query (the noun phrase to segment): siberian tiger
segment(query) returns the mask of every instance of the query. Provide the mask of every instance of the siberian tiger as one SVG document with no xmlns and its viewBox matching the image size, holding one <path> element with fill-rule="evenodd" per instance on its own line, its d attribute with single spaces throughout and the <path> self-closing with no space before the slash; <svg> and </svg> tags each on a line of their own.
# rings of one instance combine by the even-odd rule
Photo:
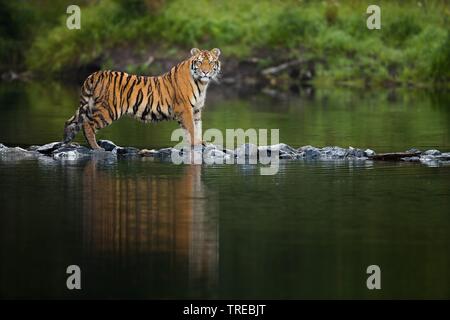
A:
<svg viewBox="0 0 450 320">
<path fill-rule="evenodd" d="M 209 51 L 192 48 L 190 57 L 172 68 L 169 72 L 159 76 L 144 76 L 130 75 L 124 72 L 108 71 L 99 71 L 92 74 L 84 81 L 81 90 L 80 106 L 75 115 L 66 121 L 64 132 L 64 143 L 70 143 L 82 127 L 85 138 L 92 149 L 100 149 L 95 136 L 96 131 L 107 126 L 124 115 L 129 115 L 145 122 L 149 121 L 154 122 L 165 120 L 177 120 L 186 133 L 191 146 L 202 144 L 202 128 L 201 115 L 209 82 L 219 75 L 221 64 L 219 60 L 220 50 L 216 48 Z"/>
</svg>

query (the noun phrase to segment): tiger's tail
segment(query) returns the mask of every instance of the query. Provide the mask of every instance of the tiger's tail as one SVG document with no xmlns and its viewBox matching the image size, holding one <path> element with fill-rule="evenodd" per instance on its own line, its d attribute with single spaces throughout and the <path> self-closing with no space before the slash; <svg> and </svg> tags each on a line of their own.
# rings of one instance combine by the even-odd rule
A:
<svg viewBox="0 0 450 320">
<path fill-rule="evenodd" d="M 83 123 L 86 115 L 91 112 L 92 94 L 93 81 L 92 76 L 89 76 L 83 84 L 81 91 L 80 102 L 80 106 L 76 112 L 75 115 L 68 119 L 65 123 L 63 139 L 63 143 L 67 144 L 73 140 L 78 132 L 82 129 Z"/>
<path fill-rule="evenodd" d="M 80 110 L 78 109 L 76 113 L 76 114 L 66 121 L 64 131 L 63 143 L 67 144 L 73 140 L 78 132 L 81 130 L 82 126 L 83 118 L 80 114 Z"/>
</svg>

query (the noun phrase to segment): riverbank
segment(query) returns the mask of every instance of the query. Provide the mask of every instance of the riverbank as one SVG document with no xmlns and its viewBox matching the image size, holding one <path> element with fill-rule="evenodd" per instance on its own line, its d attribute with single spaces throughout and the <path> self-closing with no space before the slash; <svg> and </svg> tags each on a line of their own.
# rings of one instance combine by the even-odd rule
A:
<svg viewBox="0 0 450 320">
<path fill-rule="evenodd" d="M 220 2 L 196 1 L 188 4 L 182 0 L 162 1 L 136 1 L 105 0 L 105 1 L 81 3 L 81 30 L 68 30 L 65 23 L 67 15 L 60 14 L 58 19 L 54 18 L 55 11 L 45 7 L 35 8 L 29 3 L 28 15 L 36 10 L 40 15 L 35 26 L 24 31 L 24 40 L 11 43 L 0 38 L 0 44 L 8 43 L 15 55 L 7 54 L 0 67 L 6 75 L 27 73 L 36 78 L 84 77 L 92 69 L 117 69 L 140 74 L 158 74 L 186 57 L 191 47 L 211 48 L 220 46 L 224 59 L 224 81 L 245 85 L 262 84 L 284 89 L 298 84 L 329 85 L 343 85 L 361 87 L 399 87 L 403 86 L 448 87 L 450 83 L 450 44 L 449 25 L 450 9 L 445 1 L 422 1 L 412 4 L 392 2 L 381 3 L 382 13 L 382 30 L 370 30 L 366 28 L 367 4 L 362 1 L 326 1 L 322 2 L 296 1 L 277 2 L 266 0 L 255 3 L 239 0 Z M 17 28 L 24 25 L 19 18 L 24 15 L 22 7 L 13 9 L 17 22 Z M 46 16 L 50 17 L 45 25 L 40 24 Z M 56 1 L 62 9 L 64 1 Z"/>
</svg>

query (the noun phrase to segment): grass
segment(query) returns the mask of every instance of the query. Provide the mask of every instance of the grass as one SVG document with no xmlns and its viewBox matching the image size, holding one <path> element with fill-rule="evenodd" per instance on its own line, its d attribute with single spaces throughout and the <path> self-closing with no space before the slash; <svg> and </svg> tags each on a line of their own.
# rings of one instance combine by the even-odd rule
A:
<svg viewBox="0 0 450 320">
<path fill-rule="evenodd" d="M 176 55 L 181 49 L 183 53 L 195 46 L 206 48 L 220 47 L 225 56 L 240 59 L 264 53 L 266 61 L 302 57 L 323 61 L 318 67 L 317 82 L 363 83 L 382 84 L 389 82 L 404 84 L 450 83 L 450 41 L 449 26 L 450 10 L 445 1 L 416 1 L 407 3 L 398 1 L 378 1 L 381 8 L 381 30 L 367 30 L 366 25 L 366 2 L 357 0 L 343 1 L 275 1 L 263 0 L 256 2 L 239 0 L 217 1 L 197 0 L 193 1 L 179 0 L 155 1 L 133 0 L 131 5 L 122 0 L 103 0 L 82 6 L 82 29 L 77 31 L 67 30 L 64 15 L 54 27 L 46 29 L 34 38 L 26 55 L 26 64 L 32 70 L 45 74 L 54 74 L 100 59 L 113 47 L 124 45 L 140 48 L 155 44 L 161 52 Z"/>
</svg>

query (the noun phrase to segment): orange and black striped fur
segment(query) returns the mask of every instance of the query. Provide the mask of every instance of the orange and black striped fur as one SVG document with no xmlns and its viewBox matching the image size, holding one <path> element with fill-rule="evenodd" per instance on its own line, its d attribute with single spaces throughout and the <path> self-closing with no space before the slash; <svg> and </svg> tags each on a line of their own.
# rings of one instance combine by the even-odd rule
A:
<svg viewBox="0 0 450 320">
<path fill-rule="evenodd" d="M 64 143 L 70 143 L 82 127 L 87 142 L 94 149 L 100 149 L 97 143 L 95 135 L 96 131 L 107 126 L 124 115 L 129 115 L 146 122 L 148 121 L 155 122 L 165 120 L 177 120 L 186 133 L 191 145 L 202 144 L 202 130 L 201 115 L 209 82 L 217 77 L 220 71 L 219 49 L 214 49 L 210 51 L 193 48 L 191 52 L 191 56 L 174 67 L 168 72 L 160 76 L 153 77 L 132 75 L 123 72 L 109 71 L 99 71 L 92 74 L 85 80 L 81 90 L 80 106 L 75 115 L 66 122 L 64 133 Z"/>
</svg>

